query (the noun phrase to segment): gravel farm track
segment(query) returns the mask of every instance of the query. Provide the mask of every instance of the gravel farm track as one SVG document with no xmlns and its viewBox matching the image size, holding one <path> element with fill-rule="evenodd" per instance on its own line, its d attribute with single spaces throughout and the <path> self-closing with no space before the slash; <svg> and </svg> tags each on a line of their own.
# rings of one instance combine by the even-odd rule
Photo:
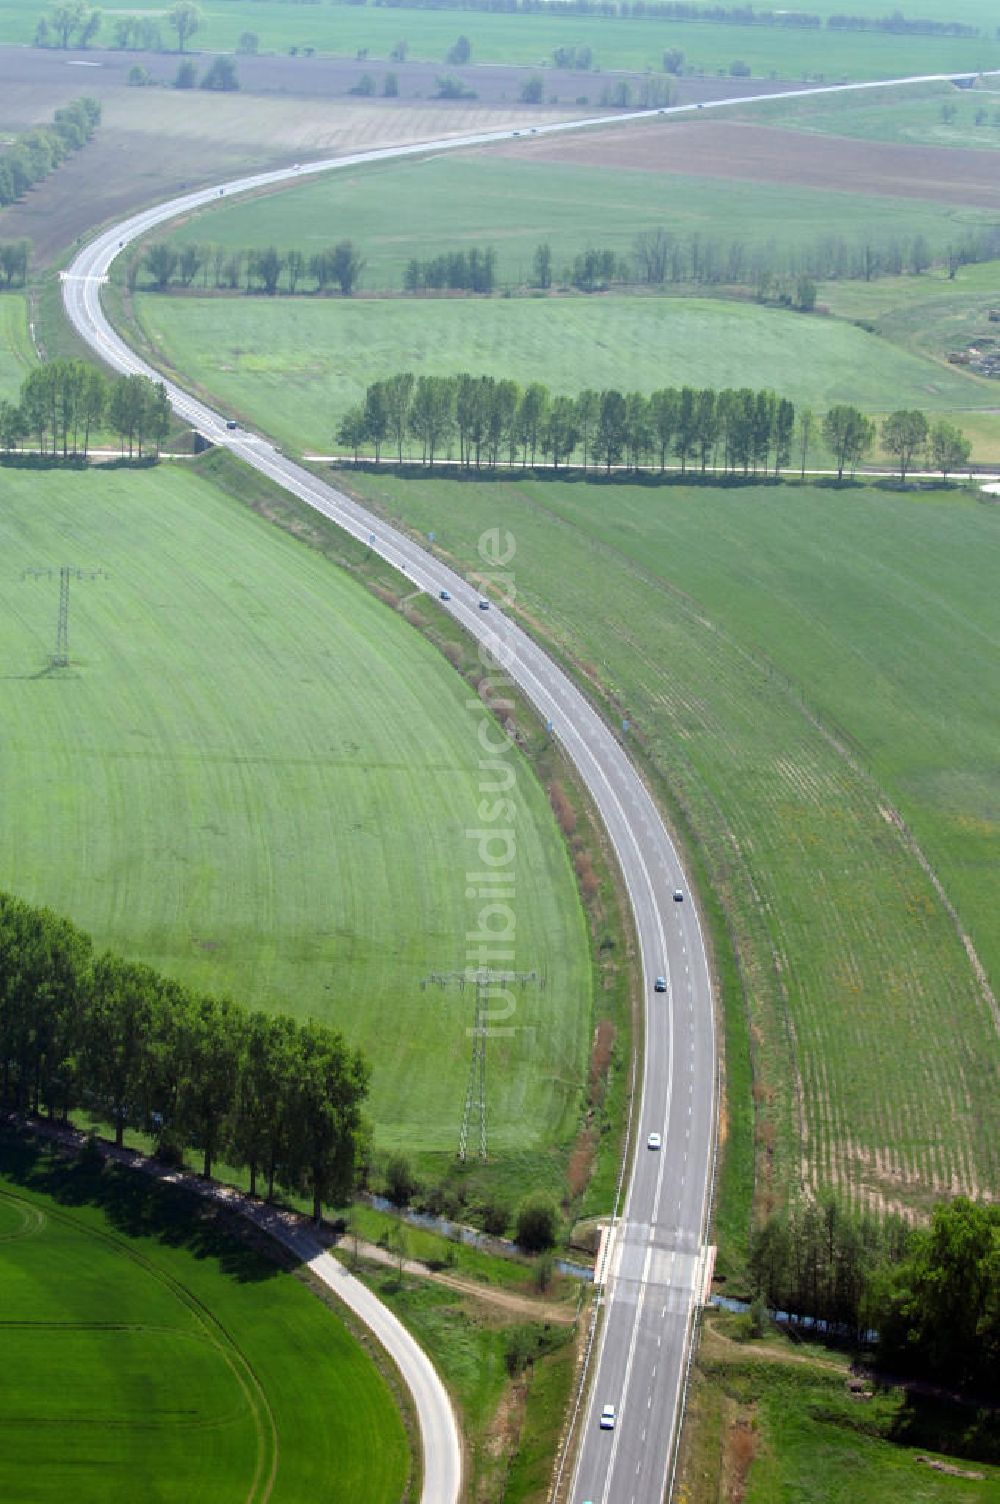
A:
<svg viewBox="0 0 1000 1504">
<path fill-rule="evenodd" d="M 605 1291 L 595 1310 L 603 1314 L 591 1360 L 589 1391 L 578 1409 L 580 1449 L 573 1477 L 573 1495 L 607 1503 L 657 1504 L 672 1492 L 672 1470 L 698 1309 L 706 1279 L 706 1250 L 715 1144 L 716 1094 L 715 1032 L 709 966 L 699 920 L 673 844 L 652 798 L 618 741 L 581 694 L 530 637 L 497 609 L 482 613 L 480 593 L 431 554 L 289 459 L 259 434 L 228 431 L 222 416 L 172 384 L 168 392 L 180 417 L 371 546 L 427 592 L 451 591 L 449 611 L 514 678 L 553 728 L 589 788 L 619 858 L 639 937 L 646 1008 L 642 1088 L 632 1105 L 632 1140 L 642 1145 L 651 1129 L 661 1134 L 671 1153 L 636 1152 L 617 1213 Z M 113 330 L 101 308 L 100 288 L 120 250 L 156 226 L 224 195 L 278 186 L 283 179 L 398 157 L 512 141 L 510 128 L 342 157 L 246 178 L 165 203 L 105 230 L 78 254 L 64 275 L 63 304 L 78 333 L 115 369 L 154 375 Z M 424 1442 L 424 1504 L 454 1504 L 460 1487 L 457 1436 L 444 1458 L 428 1438 L 428 1426 L 455 1432 L 447 1398 L 433 1397 L 428 1409 L 415 1394 Z M 581 124 L 611 125 L 606 119 L 538 125 L 537 137 L 561 137 Z M 597 1426 L 602 1404 L 615 1403 L 619 1422 L 610 1432 Z M 801 96 L 867 87 L 844 85 L 789 91 Z M 653 996 L 652 977 L 666 977 L 666 997 Z M 428 1362 L 409 1338 L 418 1360 Z"/>
</svg>

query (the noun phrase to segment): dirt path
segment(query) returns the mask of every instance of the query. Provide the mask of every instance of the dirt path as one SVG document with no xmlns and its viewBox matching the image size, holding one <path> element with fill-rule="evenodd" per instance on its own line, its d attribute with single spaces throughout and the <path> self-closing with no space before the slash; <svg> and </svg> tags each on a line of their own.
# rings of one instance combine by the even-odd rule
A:
<svg viewBox="0 0 1000 1504">
<path fill-rule="evenodd" d="M 448 1272 L 436 1270 L 417 1260 L 405 1259 L 402 1270 L 405 1274 L 451 1288 L 457 1292 L 507 1312 L 530 1320 L 570 1326 L 576 1319 L 576 1312 L 563 1304 L 521 1294 Z M 388 1267 L 398 1267 L 398 1260 L 388 1250 L 360 1239 L 356 1250 L 359 1258 Z M 339 1240 L 335 1250 L 349 1263 L 354 1251 L 353 1239 L 346 1237 Z"/>
<path fill-rule="evenodd" d="M 814 1357 L 807 1353 L 800 1354 L 755 1343 L 751 1345 L 737 1341 L 724 1335 L 711 1323 L 706 1323 L 703 1329 L 702 1342 L 708 1352 L 714 1347 L 721 1347 L 730 1351 L 735 1350 L 745 1354 L 751 1354 L 756 1359 L 777 1363 L 796 1364 L 825 1369 L 849 1377 L 848 1371 L 844 1366 L 828 1360 Z"/>
</svg>

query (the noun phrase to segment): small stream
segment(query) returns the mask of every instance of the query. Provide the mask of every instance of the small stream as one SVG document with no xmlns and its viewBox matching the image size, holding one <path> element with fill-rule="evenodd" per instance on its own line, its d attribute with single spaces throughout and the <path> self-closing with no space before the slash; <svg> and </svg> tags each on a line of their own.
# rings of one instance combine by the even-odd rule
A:
<svg viewBox="0 0 1000 1504">
<path fill-rule="evenodd" d="M 385 1197 L 370 1194 L 366 1199 L 374 1209 L 399 1216 L 411 1225 L 474 1248 L 503 1257 L 523 1257 L 522 1250 L 514 1241 L 484 1233 L 477 1229 L 430 1214 L 396 1206 Z M 589 1266 L 562 1259 L 555 1259 L 554 1264 L 559 1273 L 586 1282 L 593 1282 L 593 1269 Z"/>
<path fill-rule="evenodd" d="M 800 1330 L 838 1337 L 856 1337 L 854 1330 L 843 1325 L 805 1315 L 792 1316 L 789 1312 L 768 1310 L 768 1317 L 779 1325 L 793 1326 Z M 712 1295 L 708 1302 L 709 1306 L 737 1314 L 750 1312 L 751 1302 L 722 1295 Z M 867 1345 L 874 1345 L 878 1340 L 878 1330 L 869 1329 L 861 1334 L 861 1340 Z"/>
</svg>

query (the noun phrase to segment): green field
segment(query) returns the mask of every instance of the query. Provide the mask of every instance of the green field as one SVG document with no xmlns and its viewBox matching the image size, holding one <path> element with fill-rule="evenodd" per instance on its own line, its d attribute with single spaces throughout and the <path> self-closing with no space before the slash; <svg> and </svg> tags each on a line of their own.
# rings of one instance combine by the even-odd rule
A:
<svg viewBox="0 0 1000 1504">
<path fill-rule="evenodd" d="M 169 363 L 293 445 L 327 450 L 340 417 L 371 381 L 402 368 L 431 372 L 481 371 L 546 381 L 555 390 L 576 391 L 582 383 L 648 390 L 664 384 L 768 385 L 820 410 L 837 401 L 855 402 L 874 413 L 905 404 L 960 414 L 982 460 L 996 457 L 998 442 L 994 386 L 943 364 L 950 345 L 921 335 L 919 313 L 911 336 L 892 312 L 940 301 L 940 319 L 975 318 L 990 304 L 994 267 L 963 268 L 953 283 L 932 276 L 824 284 L 820 299 L 844 319 L 872 321 L 887 339 L 878 341 L 846 322 L 813 319 L 752 304 L 695 298 L 557 296 L 539 300 L 275 300 L 138 295 L 135 304 L 145 330 Z M 207 212 L 177 227 L 175 238 L 236 248 L 274 244 L 310 251 L 344 234 L 355 239 L 367 259 L 363 285 L 400 287 L 406 261 L 470 244 L 495 244 L 501 280 L 528 281 L 533 250 L 542 239 L 552 244 L 557 281 L 574 255 L 589 244 L 610 245 L 627 257 L 636 233 L 664 224 L 682 239 L 696 233 L 720 245 L 813 244 L 828 235 L 883 244 L 922 233 L 936 249 L 986 221 L 983 211 L 900 200 L 560 165 L 518 163 L 482 153 L 354 173 Z M 865 310 L 874 302 L 881 312 L 873 321 Z"/>
<path fill-rule="evenodd" d="M 852 245 L 864 239 L 878 244 L 923 234 L 936 251 L 995 217 L 975 207 L 719 179 L 512 160 L 485 149 L 481 152 L 340 173 L 275 194 L 212 208 L 187 221 L 174 233 L 177 241 L 213 242 L 234 249 L 271 245 L 311 253 L 345 236 L 354 240 L 367 260 L 361 287 L 401 289 L 406 261 L 473 245 L 493 244 L 498 254 L 498 281 L 523 285 L 530 276 L 535 248 L 542 240 L 551 243 L 555 276 L 587 246 L 612 247 L 620 257 L 629 257 L 637 233 L 663 226 L 682 240 L 697 232 L 724 248 L 737 241 L 749 249 L 775 243 L 782 247 L 810 245 L 832 234 Z M 641 122 L 628 130 L 640 149 L 645 126 Z"/>
<path fill-rule="evenodd" d="M 14 1501 L 120 1504 L 138 1499 L 213 1504 L 299 1504 L 304 1499 L 399 1504 L 410 1468 L 406 1433 L 389 1386 L 343 1323 L 299 1282 L 222 1231 L 207 1212 L 176 1189 L 156 1187 L 134 1172 L 66 1164 L 5 1134 L 0 1139 L 0 1301 L 3 1359 L 0 1368 L 0 1497 Z"/>
<path fill-rule="evenodd" d="M 347 475 L 353 488 L 421 531 L 433 529 L 441 547 L 468 568 L 475 538 L 487 519 L 518 537 L 518 600 L 535 630 L 587 668 L 590 681 L 629 718 L 658 785 L 693 834 L 738 946 L 751 1028 L 758 1122 L 758 1193 L 764 1205 L 800 1178 L 891 1205 L 951 1191 L 995 1192 L 1000 1176 L 995 1027 L 953 925 L 899 823 L 900 814 L 939 876 L 996 987 L 1000 963 L 995 914 L 1000 895 L 1000 797 L 995 758 L 1000 683 L 997 510 L 954 492 L 901 495 L 891 490 L 475 482 Z"/>
<path fill-rule="evenodd" d="M 172 367 L 287 443 L 328 453 L 338 421 L 372 381 L 401 370 L 441 374 L 469 371 L 546 382 L 556 391 L 576 392 L 584 385 L 646 391 L 669 385 L 769 387 L 821 410 L 836 402 L 851 402 L 873 412 L 892 404 L 953 412 L 990 404 L 990 385 L 891 345 L 843 322 L 762 307 L 754 303 L 688 298 L 628 296 L 500 300 L 447 300 L 172 299 L 149 293 L 135 299 L 142 326 Z"/>
<path fill-rule="evenodd" d="M 997 264 L 988 263 L 959 269 L 953 281 L 943 272 L 883 279 L 871 283 L 849 282 L 824 284 L 823 296 L 832 313 L 840 318 L 862 320 L 892 344 L 939 362 L 983 339 L 997 339 L 1000 331 L 988 315 L 997 305 Z M 990 405 L 961 415 L 961 426 L 973 441 L 975 458 L 994 464 L 1000 459 L 1000 384 L 993 380 L 979 387 Z"/>
<path fill-rule="evenodd" d="M 749 122 L 776 125 L 812 133 L 825 134 L 898 144 L 989 150 L 1000 148 L 1000 100 L 992 90 L 959 91 L 947 83 L 911 90 L 888 90 L 861 97 L 848 95 L 764 104 L 744 109 L 741 117 Z M 942 118 L 942 107 L 954 112 L 952 118 Z M 977 122 L 977 113 L 986 110 L 986 120 Z"/>
<path fill-rule="evenodd" d="M 976 1427 L 973 1407 L 959 1409 L 897 1389 L 876 1387 L 862 1400 L 848 1386 L 857 1379 L 844 1350 L 804 1344 L 772 1330 L 763 1341 L 734 1340 L 742 1319 L 715 1312 L 708 1317 L 696 1359 L 677 1496 L 690 1504 L 716 1504 L 720 1497 L 737 1497 L 754 1504 L 877 1504 L 906 1499 L 918 1504 L 996 1504 L 1000 1499 L 1000 1468 L 980 1462 L 967 1434 Z M 718 1492 L 720 1472 L 733 1492 Z M 927 1465 L 944 1461 L 948 1472 Z"/>
<path fill-rule="evenodd" d="M 16 294 L 6 294 L 0 297 L 0 400 L 16 401 L 22 381 L 33 358 L 28 325 L 25 298 Z"/>
<path fill-rule="evenodd" d="M 856 281 L 824 284 L 823 297 L 835 316 L 850 320 L 862 320 L 894 344 L 940 359 L 948 352 L 973 339 L 978 334 L 998 336 L 996 326 L 990 327 L 989 312 L 998 304 L 998 268 L 996 262 L 959 268 L 953 280 L 943 271 L 928 272 L 921 276 L 884 277 L 867 284 Z M 981 389 L 988 394 L 999 390 L 993 381 Z"/>
<path fill-rule="evenodd" d="M 385 58 L 401 36 L 409 40 L 411 57 L 442 59 L 461 31 L 472 40 L 474 61 L 543 65 L 557 46 L 590 46 L 600 67 L 637 70 L 659 67 L 663 48 L 677 45 L 685 51 L 689 68 L 706 72 L 727 71 L 733 59 L 744 59 L 755 75 L 794 78 L 805 76 L 872 78 L 947 71 L 976 71 L 999 66 L 1000 46 L 994 38 L 995 16 L 983 17 L 980 5 L 969 0 L 968 11 L 986 27 L 986 36 L 971 40 L 924 36 L 895 36 L 878 33 L 802 32 L 796 29 L 667 22 L 645 18 L 620 19 L 566 14 L 464 14 L 452 11 L 405 11 L 347 4 L 289 6 L 277 0 L 263 0 L 252 5 L 206 5 L 196 46 L 232 51 L 242 31 L 254 29 L 262 51 L 286 52 L 290 45 L 350 56 L 366 46 L 374 59 Z M 44 5 L 37 0 L 24 4 L 6 0 L 0 8 L 0 38 L 22 44 L 30 42 Z M 934 0 L 933 13 L 940 20 L 945 9 L 943 0 Z M 156 7 L 139 4 L 132 9 L 162 15 Z M 108 40 L 112 32 L 107 23 L 99 40 Z"/>
<path fill-rule="evenodd" d="M 428 643 L 342 571 L 221 494 L 188 467 L 72 473 L 3 469 L 5 584 L 0 772 L 6 815 L 0 840 L 0 885 L 70 916 L 98 940 L 206 989 L 227 990 L 245 1003 L 317 1016 L 341 1028 L 374 1062 L 370 1107 L 378 1146 L 455 1153 L 469 1062 L 470 998 L 455 986 L 422 989 L 428 974 L 464 971 L 467 934 L 478 927 L 481 905 L 465 875 L 482 869 L 473 833 L 483 828 L 478 714 L 466 706 L 471 690 Z M 511 752 L 516 856 L 513 866 L 516 970 L 537 970 L 545 984 L 519 992 L 511 1036 L 491 1040 L 490 1146 L 499 1158 L 518 1155 L 527 1176 L 559 1176 L 561 1148 L 577 1129 L 592 1024 L 590 957 L 572 870 L 543 791 L 521 755 Z M 108 577 L 71 585 L 69 672 L 49 673 L 59 587 L 52 579 L 21 578 L 22 569 L 64 562 L 105 570 Z"/>
</svg>

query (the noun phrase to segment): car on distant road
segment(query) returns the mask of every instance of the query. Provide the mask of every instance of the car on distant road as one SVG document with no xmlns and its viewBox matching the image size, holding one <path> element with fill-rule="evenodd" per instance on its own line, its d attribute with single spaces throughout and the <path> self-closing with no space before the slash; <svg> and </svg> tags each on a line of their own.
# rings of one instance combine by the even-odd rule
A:
<svg viewBox="0 0 1000 1504">
<path fill-rule="evenodd" d="M 236 430 L 238 426 L 236 420 L 231 419 L 226 421 L 226 426 L 228 430 Z"/>
<path fill-rule="evenodd" d="M 683 902 L 684 896 L 683 890 L 679 888 L 675 888 L 673 892 L 673 901 L 677 903 Z"/>
<path fill-rule="evenodd" d="M 488 611 L 490 608 L 490 602 L 486 599 L 480 599 L 478 603 L 478 608 L 482 611 Z"/>
<path fill-rule="evenodd" d="M 665 993 L 667 990 L 666 978 L 662 976 L 656 976 L 654 983 L 654 992 L 659 993 Z"/>
<path fill-rule="evenodd" d="M 616 1420 L 616 1409 L 614 1405 L 610 1404 L 606 1404 L 602 1410 L 599 1423 L 601 1429 L 612 1430 L 615 1428 Z"/>
<path fill-rule="evenodd" d="M 658 1132 L 652 1132 L 648 1135 L 647 1144 L 648 1149 L 653 1150 L 660 1150 L 662 1146 L 662 1135 Z"/>
<path fill-rule="evenodd" d="M 446 589 L 442 589 L 439 594 L 440 600 L 444 601 L 448 601 L 451 599 L 450 592 Z"/>
</svg>

